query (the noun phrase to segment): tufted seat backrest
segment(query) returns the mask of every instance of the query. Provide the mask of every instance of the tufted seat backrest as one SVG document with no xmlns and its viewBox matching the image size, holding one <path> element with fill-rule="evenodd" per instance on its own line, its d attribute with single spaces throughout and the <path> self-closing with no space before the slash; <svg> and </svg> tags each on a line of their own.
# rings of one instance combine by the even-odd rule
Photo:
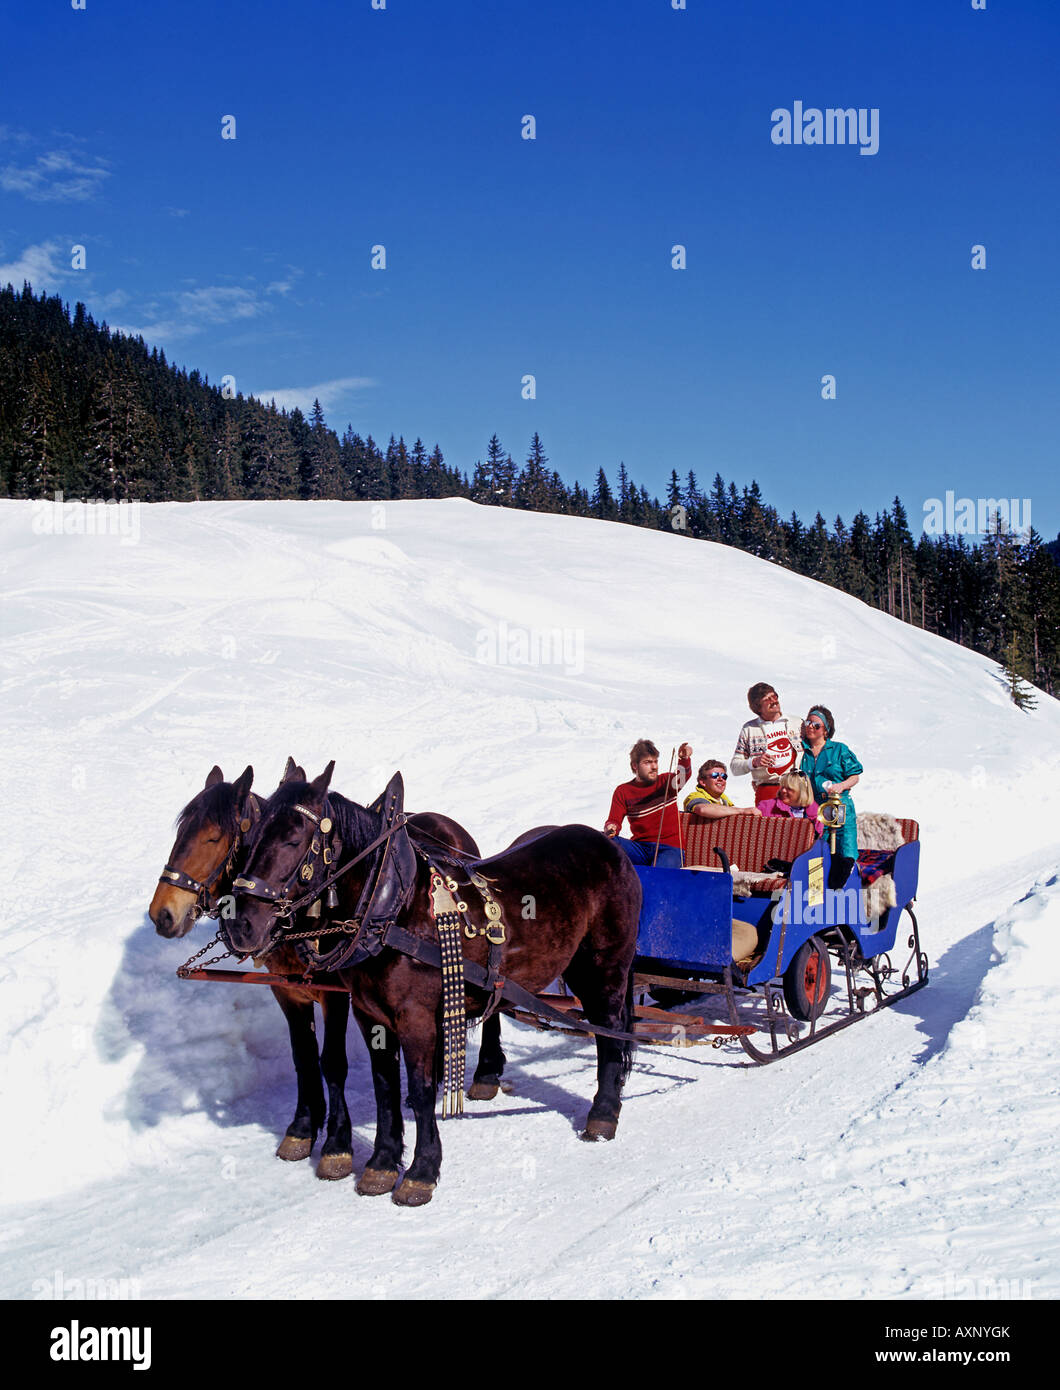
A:
<svg viewBox="0 0 1060 1390">
<path fill-rule="evenodd" d="M 726 854 L 731 864 L 750 872 L 762 872 L 768 860 L 777 859 L 792 862 L 812 846 L 815 839 L 813 823 L 804 819 L 740 815 L 711 820 L 692 814 L 682 814 L 682 832 L 684 839 L 686 865 L 720 868 L 720 861 L 713 851 L 716 846 Z"/>
</svg>

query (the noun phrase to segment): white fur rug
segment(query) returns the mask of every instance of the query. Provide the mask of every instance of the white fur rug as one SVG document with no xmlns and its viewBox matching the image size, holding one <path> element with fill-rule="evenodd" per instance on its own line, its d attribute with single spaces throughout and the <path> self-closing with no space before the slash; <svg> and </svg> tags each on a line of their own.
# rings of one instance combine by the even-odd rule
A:
<svg viewBox="0 0 1060 1390">
<path fill-rule="evenodd" d="M 857 832 L 859 849 L 874 850 L 894 850 L 900 847 L 904 842 L 901 828 L 897 819 L 891 815 L 880 813 L 863 812 L 857 814 Z"/>
</svg>

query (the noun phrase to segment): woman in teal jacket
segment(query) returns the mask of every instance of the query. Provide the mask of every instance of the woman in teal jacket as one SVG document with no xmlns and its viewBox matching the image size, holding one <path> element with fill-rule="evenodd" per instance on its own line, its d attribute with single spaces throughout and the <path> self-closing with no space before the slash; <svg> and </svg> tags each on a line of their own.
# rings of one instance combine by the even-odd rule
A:
<svg viewBox="0 0 1060 1390">
<path fill-rule="evenodd" d="M 856 858 L 858 853 L 856 815 L 854 804 L 848 790 L 855 785 L 864 769 L 861 763 L 846 745 L 834 740 L 834 719 L 827 708 L 816 704 L 809 712 L 803 723 L 802 755 L 800 771 L 809 777 L 813 786 L 815 800 L 822 803 L 830 795 L 839 793 L 846 810 L 845 824 L 836 834 L 836 854 Z"/>
</svg>

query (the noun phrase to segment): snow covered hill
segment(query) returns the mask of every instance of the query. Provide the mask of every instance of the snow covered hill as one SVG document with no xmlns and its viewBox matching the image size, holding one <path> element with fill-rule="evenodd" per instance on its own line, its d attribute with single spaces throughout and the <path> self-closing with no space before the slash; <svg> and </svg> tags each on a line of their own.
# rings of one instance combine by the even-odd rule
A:
<svg viewBox="0 0 1060 1390">
<path fill-rule="evenodd" d="M 810 581 L 727 548 L 586 520 L 504 512 L 454 500 L 376 504 L 227 503 L 141 507 L 120 517 L 70 508 L 63 529 L 38 503 L 0 503 L 5 760 L 4 903 L 0 956 L 4 1228 L 0 1296 L 31 1299 L 57 1280 L 119 1280 L 143 1296 L 430 1296 L 465 1296 L 1057 1297 L 1057 950 L 1060 922 L 1060 704 L 1043 695 L 1032 714 L 1012 706 L 991 662 Z M 748 1068 L 740 1052 L 640 1050 L 615 1143 L 588 1147 L 575 1139 L 595 1083 L 592 1045 L 504 1024 L 512 1091 L 441 1129 L 446 1158 L 434 1203 L 408 1212 L 272 1156 L 294 1106 L 286 1027 L 267 990 L 178 982 L 174 970 L 207 936 L 161 941 L 144 914 L 173 838 L 173 819 L 216 761 L 231 779 L 251 762 L 259 790 L 272 791 L 289 752 L 314 775 L 335 757 L 337 789 L 368 802 L 400 767 L 410 807 L 451 813 L 492 853 L 529 825 L 562 819 L 601 825 L 635 738 L 652 736 L 664 753 L 687 737 L 699 760 L 730 756 L 752 682 L 771 680 L 792 716 L 823 700 L 866 767 L 856 804 L 919 819 L 923 846 L 918 913 L 932 984 L 906 1002 L 770 1069 Z M 349 1096 L 358 1166 L 368 1155 L 375 1113 L 359 1038 L 351 1034 Z"/>
</svg>

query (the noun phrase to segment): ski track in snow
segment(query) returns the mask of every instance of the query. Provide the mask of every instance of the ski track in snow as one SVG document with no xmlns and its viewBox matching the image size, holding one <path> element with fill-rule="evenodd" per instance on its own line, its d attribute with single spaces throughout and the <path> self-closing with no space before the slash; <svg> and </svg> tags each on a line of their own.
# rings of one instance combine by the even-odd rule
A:
<svg viewBox="0 0 1060 1390">
<path fill-rule="evenodd" d="M 453 502 L 385 504 L 385 531 L 370 504 L 208 504 L 143 507 L 141 539 L 33 536 L 29 504 L 0 503 L 5 605 L 0 692 L 12 753 L 6 796 L 22 828 L 4 844 L 3 1099 L 6 1114 L 0 1295 L 25 1299 L 41 1277 L 136 1279 L 142 1297 L 841 1297 L 981 1297 L 1002 1280 L 1057 1297 L 1057 986 L 1060 706 L 1043 696 L 1032 716 L 1007 705 L 988 661 L 734 550 L 584 521 L 498 512 Z M 664 748 L 689 736 L 701 758 L 730 755 L 751 681 L 774 679 L 790 713 L 823 696 L 867 769 L 856 804 L 919 818 L 924 852 L 917 912 L 932 983 L 892 1009 L 769 1068 L 746 1067 L 739 1049 L 640 1049 L 614 1144 L 578 1142 L 595 1083 L 593 1045 L 504 1023 L 510 1092 L 442 1127 L 443 1176 L 430 1206 L 407 1212 L 272 1156 L 295 1100 L 286 1029 L 268 991 L 178 982 L 173 968 L 208 940 L 204 926 L 180 943 L 159 940 L 143 914 L 172 841 L 172 818 L 218 761 L 229 778 L 253 762 L 258 789 L 270 791 L 289 751 L 313 773 L 336 756 L 336 786 L 367 802 L 400 765 L 410 807 L 444 809 L 469 827 L 489 854 L 529 825 L 562 817 L 600 825 L 631 741 L 647 732 Z M 533 666 L 482 660 L 482 639 L 556 628 L 578 639 L 578 660 Z M 355 1029 L 348 1089 L 358 1170 L 371 1149 L 375 1104 Z M 42 895 L 41 848 L 60 847 Z M 748 635 L 771 633 L 767 656 Z"/>
</svg>

